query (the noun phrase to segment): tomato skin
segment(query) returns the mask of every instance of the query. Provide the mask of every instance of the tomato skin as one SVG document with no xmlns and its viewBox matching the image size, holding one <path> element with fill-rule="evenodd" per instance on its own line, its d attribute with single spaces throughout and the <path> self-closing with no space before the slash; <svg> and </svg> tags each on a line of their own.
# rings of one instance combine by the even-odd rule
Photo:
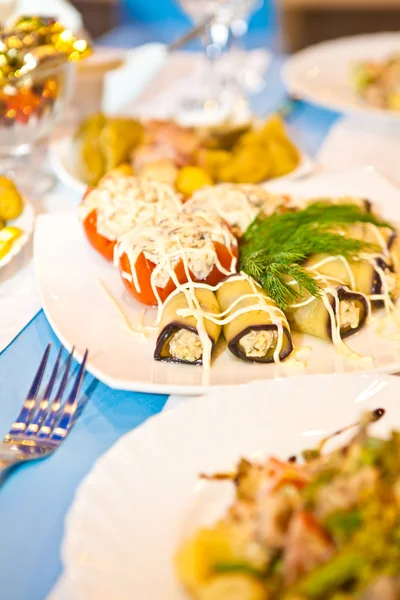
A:
<svg viewBox="0 0 400 600">
<path fill-rule="evenodd" d="M 155 264 L 148 261 L 142 251 L 136 262 L 136 269 L 138 280 L 140 287 L 140 291 L 137 290 L 133 281 L 129 281 L 121 275 L 124 272 L 132 276 L 132 272 L 129 259 L 126 253 L 122 254 L 119 259 L 119 268 L 122 279 L 127 291 L 143 304 L 150 305 L 156 305 L 157 301 L 153 292 L 151 285 L 151 274 L 155 267 Z"/>
<path fill-rule="evenodd" d="M 126 289 L 138 300 L 142 303 L 148 305 L 156 305 L 157 301 L 151 285 L 151 275 L 156 265 L 145 257 L 142 251 L 136 262 L 135 268 L 140 288 L 140 292 L 136 289 L 133 281 L 129 281 L 121 274 L 124 272 L 132 276 L 131 266 L 128 257 L 125 253 L 120 256 L 119 263 L 119 269 Z M 229 270 L 231 266 L 232 256 L 238 258 L 238 246 L 232 247 L 231 251 L 218 241 L 214 243 L 220 265 Z M 189 274 L 193 281 L 205 283 L 213 286 L 218 284 L 226 275 L 219 270 L 217 265 L 215 265 L 205 280 L 199 280 L 190 271 Z M 168 297 L 177 287 L 171 277 L 164 288 L 156 288 L 162 302 L 164 302 Z M 174 269 L 176 277 L 180 284 L 185 284 L 188 280 L 183 261 L 179 261 Z"/>
<path fill-rule="evenodd" d="M 110 240 L 98 233 L 97 228 L 97 213 L 95 209 L 86 216 L 83 222 L 84 231 L 92 247 L 96 250 L 107 260 L 111 262 L 113 261 L 115 242 Z"/>
</svg>

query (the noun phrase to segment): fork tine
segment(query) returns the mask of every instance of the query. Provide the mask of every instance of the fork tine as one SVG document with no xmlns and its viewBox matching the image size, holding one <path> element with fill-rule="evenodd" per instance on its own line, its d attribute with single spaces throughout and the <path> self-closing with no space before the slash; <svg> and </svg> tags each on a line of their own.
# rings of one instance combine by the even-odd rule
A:
<svg viewBox="0 0 400 600">
<path fill-rule="evenodd" d="M 60 408 L 62 396 L 64 392 L 66 386 L 71 364 L 74 351 L 75 347 L 73 347 L 69 355 L 62 379 L 56 395 L 53 401 L 49 406 L 49 408 L 42 424 L 37 434 L 38 437 L 43 438 L 47 438 L 51 432 L 53 428 Z"/>
<path fill-rule="evenodd" d="M 39 405 L 39 409 L 34 417 L 30 422 L 26 430 L 26 435 L 32 435 L 37 433 L 45 416 L 48 407 L 51 394 L 56 378 L 62 354 L 63 347 L 61 347 L 55 364 L 43 397 Z"/>
<path fill-rule="evenodd" d="M 48 344 L 41 361 L 39 367 L 25 401 L 21 410 L 10 430 L 5 439 L 7 439 L 13 436 L 24 432 L 36 408 L 37 402 L 36 398 L 39 390 L 49 355 L 51 344 Z"/>
<path fill-rule="evenodd" d="M 73 385 L 69 396 L 63 408 L 61 416 L 57 425 L 50 436 L 54 440 L 61 440 L 66 437 L 72 425 L 73 418 L 78 406 L 78 397 L 85 372 L 85 367 L 88 355 L 88 349 L 86 349 L 83 359 Z"/>
</svg>

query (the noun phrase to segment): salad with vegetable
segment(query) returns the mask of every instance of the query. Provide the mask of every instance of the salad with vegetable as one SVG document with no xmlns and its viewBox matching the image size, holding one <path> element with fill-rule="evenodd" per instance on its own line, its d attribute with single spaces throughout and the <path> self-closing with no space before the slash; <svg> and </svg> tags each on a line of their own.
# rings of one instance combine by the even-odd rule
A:
<svg viewBox="0 0 400 600">
<path fill-rule="evenodd" d="M 286 461 L 272 457 L 261 463 L 241 460 L 235 472 L 212 475 L 210 479 L 230 479 L 236 490 L 235 500 L 221 520 L 211 527 L 198 530 L 194 536 L 184 542 L 177 553 L 176 565 L 179 578 L 192 598 L 204 600 L 381 600 L 400 599 L 400 431 L 393 431 L 387 439 L 373 437 L 368 430 L 370 422 L 382 416 L 383 409 L 364 415 L 356 434 L 348 444 L 328 453 L 322 452 L 323 443 L 316 449 L 304 452 L 300 462 L 293 458 Z"/>
</svg>

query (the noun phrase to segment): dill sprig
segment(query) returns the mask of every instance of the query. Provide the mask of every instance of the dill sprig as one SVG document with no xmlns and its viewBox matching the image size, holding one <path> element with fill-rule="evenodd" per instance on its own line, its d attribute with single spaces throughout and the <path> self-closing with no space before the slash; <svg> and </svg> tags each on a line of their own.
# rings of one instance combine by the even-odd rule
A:
<svg viewBox="0 0 400 600">
<path fill-rule="evenodd" d="M 363 222 L 393 228 L 390 224 L 363 210 L 355 205 L 329 205 L 323 202 L 318 202 L 301 211 L 256 218 L 245 233 L 241 250 L 240 268 L 259 282 L 266 292 L 282 310 L 286 310 L 307 292 L 314 296 L 318 296 L 321 290 L 316 280 L 303 266 L 304 261 L 313 254 L 324 253 L 324 254 L 341 255 L 348 259 L 357 257 L 362 250 L 377 251 L 376 247 L 363 241 L 347 237 L 335 231 L 335 226 Z M 297 286 L 289 284 L 295 279 Z"/>
</svg>

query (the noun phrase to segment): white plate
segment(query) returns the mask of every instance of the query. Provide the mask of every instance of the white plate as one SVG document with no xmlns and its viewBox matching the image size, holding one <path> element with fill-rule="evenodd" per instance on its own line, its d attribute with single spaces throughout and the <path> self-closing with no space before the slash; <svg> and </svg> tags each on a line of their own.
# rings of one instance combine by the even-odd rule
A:
<svg viewBox="0 0 400 600">
<path fill-rule="evenodd" d="M 88 370 L 96 377 L 113 388 L 158 393 L 200 394 L 216 386 L 236 385 L 260 379 L 300 374 L 340 373 L 348 371 L 368 371 L 395 372 L 400 370 L 400 343 L 377 335 L 372 324 L 347 340 L 348 345 L 357 352 L 374 357 L 374 363 L 350 360 L 337 353 L 333 345 L 323 340 L 293 332 L 292 337 L 296 346 L 305 345 L 310 347 L 305 367 L 289 360 L 281 364 L 253 365 L 236 359 L 226 350 L 218 354 L 212 366 L 209 381 L 205 381 L 202 368 L 193 366 L 162 363 L 153 360 L 155 338 L 144 340 L 132 332 L 116 306 L 102 286 L 103 283 L 122 309 L 132 325 L 139 322 L 144 307 L 132 299 L 125 290 L 117 271 L 89 246 L 77 217 L 72 214 L 41 215 L 37 220 L 34 249 L 36 271 L 43 309 L 57 336 L 70 349 L 74 343 L 81 356 L 87 346 L 90 350 Z M 302 181 L 270 184 L 274 189 L 292 193 L 297 196 L 341 196 L 347 194 L 366 197 L 378 203 L 387 217 L 400 221 L 400 191 L 375 172 L 368 169 L 341 174 L 322 175 Z M 155 309 L 149 309 L 149 317 L 155 313 Z"/>
<path fill-rule="evenodd" d="M 33 230 L 35 217 L 32 204 L 24 197 L 24 209 L 20 216 L 14 220 L 7 221 L 7 225 L 11 225 L 19 228 L 24 232 L 13 244 L 10 251 L 0 260 L 0 269 L 6 265 L 18 254 L 19 254 L 31 236 Z"/>
<path fill-rule="evenodd" d="M 357 62 L 367 59 L 382 60 L 393 54 L 400 52 L 400 33 L 378 33 L 342 38 L 317 44 L 295 54 L 288 59 L 283 69 L 283 79 L 289 92 L 294 95 L 326 108 L 340 112 L 351 113 L 366 117 L 381 117 L 395 121 L 400 122 L 400 112 L 396 112 L 372 107 L 366 104 L 356 93 L 352 81 L 352 69 Z"/>
<path fill-rule="evenodd" d="M 186 402 L 176 409 L 151 418 L 142 426 L 125 436 L 99 460 L 81 485 L 67 517 L 65 538 L 62 547 L 62 558 L 65 569 L 65 581 L 72 600 L 175 600 L 186 597 L 180 590 L 174 574 L 172 559 L 180 540 L 201 524 L 214 523 L 232 497 L 231 483 L 199 483 L 198 473 L 230 470 L 242 456 L 254 458 L 272 454 L 284 459 L 306 448 L 314 447 L 323 436 L 357 420 L 364 410 L 386 408 L 386 414 L 372 429 L 379 435 L 385 435 L 392 428 L 400 428 L 400 379 L 388 376 L 343 375 L 320 377 L 307 377 L 257 383 Z M 335 443 L 343 443 L 345 438 L 341 437 Z"/>
<path fill-rule="evenodd" d="M 59 180 L 75 191 L 83 195 L 88 186 L 79 177 L 74 162 L 74 153 L 72 139 L 69 135 L 57 140 L 53 140 L 49 146 L 49 156 L 51 165 Z M 311 173 L 314 167 L 314 161 L 306 154 L 302 152 L 300 163 L 297 168 L 286 176 L 276 179 L 275 181 L 289 180 L 301 178 Z"/>
</svg>

